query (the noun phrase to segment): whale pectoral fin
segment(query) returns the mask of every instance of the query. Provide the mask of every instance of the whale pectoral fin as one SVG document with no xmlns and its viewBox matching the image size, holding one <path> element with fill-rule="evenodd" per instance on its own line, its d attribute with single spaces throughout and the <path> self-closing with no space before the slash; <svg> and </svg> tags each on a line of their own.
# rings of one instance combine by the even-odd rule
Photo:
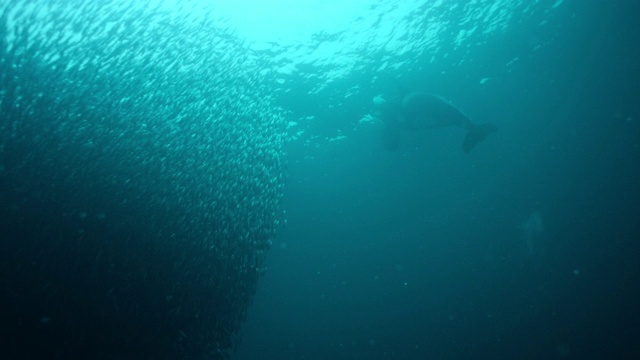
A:
<svg viewBox="0 0 640 360">
<path fill-rule="evenodd" d="M 490 133 L 496 132 L 498 128 L 494 125 L 489 123 L 483 124 L 470 126 L 467 133 L 464 138 L 463 147 L 464 152 L 467 153 L 486 138 Z"/>
<path fill-rule="evenodd" d="M 400 135 L 400 130 L 397 126 L 390 124 L 385 124 L 383 128 L 382 137 L 383 144 L 386 150 L 391 151 L 396 151 L 399 147 L 400 139 L 401 133 Z"/>
</svg>

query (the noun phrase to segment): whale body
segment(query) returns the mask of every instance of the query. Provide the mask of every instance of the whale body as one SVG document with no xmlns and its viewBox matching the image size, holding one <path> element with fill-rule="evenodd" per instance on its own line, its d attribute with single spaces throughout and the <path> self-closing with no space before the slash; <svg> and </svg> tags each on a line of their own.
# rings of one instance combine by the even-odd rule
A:
<svg viewBox="0 0 640 360">
<path fill-rule="evenodd" d="M 424 92 L 411 92 L 404 96 L 390 101 L 382 101 L 378 100 L 375 115 L 384 121 L 384 130 L 383 139 L 385 147 L 391 151 L 396 150 L 399 146 L 402 131 L 417 131 L 425 129 L 433 129 L 454 126 L 461 127 L 467 131 L 463 143 L 463 151 L 467 153 L 486 138 L 489 134 L 497 131 L 497 127 L 490 123 L 474 125 L 466 114 L 446 100 L 439 96 Z"/>
</svg>

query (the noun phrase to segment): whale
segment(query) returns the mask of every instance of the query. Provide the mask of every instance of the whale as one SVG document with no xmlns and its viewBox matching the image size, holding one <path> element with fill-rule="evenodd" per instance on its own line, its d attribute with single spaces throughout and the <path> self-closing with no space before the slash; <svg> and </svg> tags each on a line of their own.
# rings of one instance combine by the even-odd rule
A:
<svg viewBox="0 0 640 360">
<path fill-rule="evenodd" d="M 408 131 L 414 132 L 429 129 L 434 129 L 448 127 L 461 127 L 466 131 L 462 146 L 464 152 L 468 153 L 491 134 L 499 129 L 492 123 L 474 124 L 465 113 L 445 99 L 437 95 L 425 92 L 411 92 L 403 96 L 392 98 L 388 100 L 379 95 L 374 100 L 375 108 L 373 116 L 382 120 L 384 125 L 383 136 L 383 142 L 386 149 L 390 151 L 398 150 L 403 132 Z"/>
</svg>

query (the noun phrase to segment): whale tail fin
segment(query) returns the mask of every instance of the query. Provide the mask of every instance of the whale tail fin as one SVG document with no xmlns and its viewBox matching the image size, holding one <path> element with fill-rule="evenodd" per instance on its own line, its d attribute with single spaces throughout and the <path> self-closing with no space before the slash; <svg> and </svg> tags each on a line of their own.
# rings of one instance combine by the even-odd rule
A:
<svg viewBox="0 0 640 360">
<path fill-rule="evenodd" d="M 485 124 L 474 125 L 470 125 L 464 139 L 463 145 L 463 149 L 465 153 L 467 153 L 486 138 L 489 134 L 497 131 L 498 129 L 496 126 L 490 123 L 483 123 Z"/>
</svg>

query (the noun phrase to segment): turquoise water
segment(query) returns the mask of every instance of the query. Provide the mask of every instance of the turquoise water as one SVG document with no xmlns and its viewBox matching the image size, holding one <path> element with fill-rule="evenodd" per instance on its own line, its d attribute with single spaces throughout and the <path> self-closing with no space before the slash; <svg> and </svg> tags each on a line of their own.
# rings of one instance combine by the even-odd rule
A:
<svg viewBox="0 0 640 360">
<path fill-rule="evenodd" d="M 235 359 L 540 359 L 633 358 L 639 355 L 635 332 L 640 316 L 635 304 L 638 300 L 638 171 L 640 128 L 638 122 L 638 27 L 633 6 L 590 1 L 572 2 L 441 2 L 424 2 L 413 11 L 395 19 L 391 1 L 379 5 L 380 14 L 361 18 L 347 31 L 319 36 L 307 55 L 291 58 L 301 62 L 283 85 L 288 91 L 280 97 L 296 122 L 288 130 L 297 139 L 287 145 L 288 175 L 283 202 L 288 222 L 276 237 L 248 319 L 242 328 L 243 340 Z M 403 133 L 397 151 L 385 151 L 381 137 L 382 125 L 372 116 L 375 96 L 391 97 L 413 91 L 434 93 L 451 101 L 476 123 L 493 122 L 499 129 L 466 155 L 461 149 L 465 130 L 457 127 Z M 337 49 L 326 59 L 324 49 Z"/>
<path fill-rule="evenodd" d="M 0 354 L 6 358 L 185 359 L 538 359 L 634 358 L 640 356 L 636 332 L 640 320 L 638 271 L 639 149 L 640 28 L 635 4 L 591 1 L 420 1 L 286 2 L 107 1 L 103 2 L 26 0 L 0 2 L 0 310 Z M 486 122 L 497 127 L 466 154 L 462 143 Z M 436 94 L 426 108 L 411 103 L 410 94 Z"/>
</svg>

